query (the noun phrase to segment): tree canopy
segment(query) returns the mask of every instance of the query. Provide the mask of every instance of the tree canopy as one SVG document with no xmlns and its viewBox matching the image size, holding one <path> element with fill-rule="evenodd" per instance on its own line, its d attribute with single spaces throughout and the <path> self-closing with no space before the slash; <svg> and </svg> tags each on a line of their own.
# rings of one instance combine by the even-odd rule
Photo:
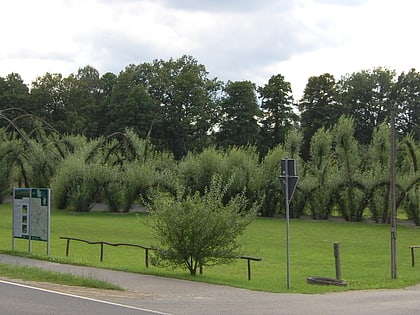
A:
<svg viewBox="0 0 420 315">
<path fill-rule="evenodd" d="M 309 78 L 302 96 L 298 101 L 294 100 L 292 86 L 281 73 L 272 75 L 268 81 L 259 86 L 248 80 L 223 82 L 210 76 L 204 65 L 191 56 L 185 55 L 176 59 L 158 60 L 129 65 L 118 74 L 106 73 L 101 76 L 98 70 L 88 64 L 66 77 L 58 73 L 47 73 L 35 79 L 30 87 L 26 86 L 19 74 L 13 73 L 0 78 L 0 107 L 2 118 L 0 125 L 7 128 L 18 127 L 29 133 L 36 128 L 26 117 L 33 115 L 61 134 L 81 134 L 91 139 L 112 134 L 130 128 L 142 137 L 147 137 L 160 150 L 170 152 L 179 160 L 191 152 L 200 152 L 210 146 L 225 148 L 246 145 L 255 145 L 261 157 L 284 140 L 288 132 L 294 128 L 299 128 L 303 133 L 304 141 L 301 151 L 302 158 L 308 161 L 310 153 L 310 139 L 320 127 L 331 128 L 343 114 L 354 119 L 355 139 L 366 145 L 371 141 L 374 129 L 388 120 L 388 107 L 395 103 L 398 108 L 396 120 L 399 137 L 411 133 L 417 141 L 420 133 L 419 103 L 420 75 L 414 68 L 397 76 L 396 71 L 381 67 L 359 71 L 336 78 L 328 73 Z"/>
</svg>

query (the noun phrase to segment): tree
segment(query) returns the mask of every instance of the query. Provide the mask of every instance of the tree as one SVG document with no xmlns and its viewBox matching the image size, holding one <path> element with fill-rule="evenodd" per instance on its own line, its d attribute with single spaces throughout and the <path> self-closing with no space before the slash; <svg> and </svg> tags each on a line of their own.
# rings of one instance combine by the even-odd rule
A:
<svg viewBox="0 0 420 315">
<path fill-rule="evenodd" d="M 130 128 L 142 137 L 146 137 L 154 124 L 158 121 L 158 116 L 159 106 L 157 100 L 151 96 L 144 85 L 138 82 L 138 72 L 134 66 L 129 66 L 116 78 L 111 95 L 107 103 L 107 108 L 106 115 L 109 122 L 106 133 L 111 134 L 115 132 L 121 132 L 128 128 Z"/>
<path fill-rule="evenodd" d="M 223 147 L 250 145 L 255 145 L 259 140 L 258 136 L 259 132 L 258 119 L 260 115 L 260 111 L 257 103 L 256 88 L 255 84 L 249 81 L 237 81 L 235 82 L 229 81 L 224 88 L 224 96 L 221 102 L 220 123 L 220 129 L 216 134 L 216 140 L 218 144 Z"/>
<path fill-rule="evenodd" d="M 24 118 L 29 109 L 29 89 L 24 83 L 20 75 L 16 73 L 12 73 L 3 78 L 0 77 L 0 110 L 2 114 L 2 118 L 8 118 L 0 120 L 0 127 L 12 127 L 10 123 L 12 120 L 14 127 L 18 126 L 23 130 L 27 131 L 32 129 L 32 124 L 28 120 Z"/>
<path fill-rule="evenodd" d="M 221 177 L 215 177 L 209 189 L 201 196 L 199 192 L 183 197 L 184 193 L 179 190 L 176 197 L 172 198 L 161 194 L 155 198 L 149 208 L 155 219 L 152 226 L 154 232 L 159 242 L 157 257 L 161 262 L 174 266 L 181 266 L 187 268 L 191 275 L 196 275 L 197 268 L 207 266 L 231 262 L 239 255 L 240 246 L 237 241 L 237 237 L 243 233 L 246 227 L 251 221 L 255 214 L 256 208 L 246 213 L 242 211 L 246 205 L 246 200 L 242 194 L 230 200 L 228 204 L 224 205 L 223 200 L 227 188 L 222 185 Z"/>
<path fill-rule="evenodd" d="M 65 123 L 66 119 L 65 104 L 63 98 L 65 90 L 64 82 L 61 74 L 53 74 L 47 73 L 42 77 L 38 77 L 32 84 L 30 96 L 31 105 L 31 109 L 34 114 L 44 119 L 56 128 L 59 132 L 63 133 L 67 132 Z"/>
<path fill-rule="evenodd" d="M 413 136 L 418 142 L 420 139 L 420 73 L 414 69 L 412 69 L 407 73 L 403 73 L 400 75 L 396 84 L 396 94 L 397 96 L 395 100 L 398 108 L 396 123 L 396 127 L 400 134 L 406 134 L 413 132 Z"/>
<path fill-rule="evenodd" d="M 340 96 L 340 101 L 343 107 L 344 114 L 354 118 L 355 126 L 355 138 L 362 144 L 366 145 L 370 143 L 374 129 L 380 125 L 385 120 L 388 115 L 388 107 L 394 83 L 395 71 L 384 68 L 375 68 L 372 70 L 365 70 L 348 75 L 342 78 L 338 84 L 338 88 Z"/>
<path fill-rule="evenodd" d="M 261 105 L 262 115 L 261 122 L 262 126 L 261 128 L 260 153 L 266 154 L 269 148 L 270 149 L 280 143 L 284 142 L 287 132 L 296 124 L 298 117 L 296 113 L 294 113 L 293 101 L 293 97 L 290 83 L 285 81 L 284 77 L 279 74 L 271 77 L 266 85 L 257 89 L 262 101 Z"/>
<path fill-rule="evenodd" d="M 63 80 L 64 90 L 62 94 L 65 111 L 65 119 L 64 127 L 68 133 L 75 134 L 82 134 L 90 138 L 94 138 L 99 136 L 99 130 L 101 130 L 98 117 L 100 117 L 101 111 L 100 105 L 103 95 L 101 86 L 102 82 L 101 82 L 98 70 L 90 66 L 85 66 L 84 68 L 80 68 L 76 74 L 72 74 Z"/>
<path fill-rule="evenodd" d="M 338 120 L 342 113 L 337 101 L 337 89 L 335 79 L 333 75 L 327 73 L 316 77 L 310 77 L 304 91 L 304 95 L 299 104 L 299 109 L 301 113 L 300 121 L 302 130 L 304 135 L 304 141 L 302 149 L 302 158 L 305 160 L 309 160 L 311 138 L 320 127 L 328 128 L 332 127 Z"/>
<path fill-rule="evenodd" d="M 220 82 L 215 79 L 209 79 L 204 65 L 199 64 L 192 56 L 183 56 L 175 61 L 172 57 L 169 61 L 156 60 L 151 63 L 145 63 L 135 67 L 138 82 L 142 84 L 158 105 L 158 119 L 153 123 L 152 136 L 159 148 L 169 149 L 174 155 L 178 161 L 190 151 L 200 151 L 208 145 L 209 133 L 213 125 L 216 113 L 216 104 L 215 100 L 220 87 Z"/>
</svg>

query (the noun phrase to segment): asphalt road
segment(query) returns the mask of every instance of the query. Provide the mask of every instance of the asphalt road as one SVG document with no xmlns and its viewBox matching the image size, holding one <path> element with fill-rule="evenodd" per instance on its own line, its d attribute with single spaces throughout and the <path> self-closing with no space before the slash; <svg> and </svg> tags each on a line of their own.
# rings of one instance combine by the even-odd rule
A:
<svg viewBox="0 0 420 315">
<path fill-rule="evenodd" d="M 0 308 L 1 314 L 14 315 L 51 315 L 55 314 L 66 315 L 82 314 L 101 315 L 166 315 L 165 313 L 149 310 L 93 299 L 83 297 L 35 287 L 6 281 L 0 280 Z"/>
<path fill-rule="evenodd" d="M 415 315 L 420 314 L 420 286 L 416 286 L 397 290 L 370 290 L 311 295 L 307 294 L 283 294 L 260 292 L 217 285 L 121 272 L 96 268 L 90 268 L 52 263 L 4 255 L 0 255 L 0 262 L 17 265 L 27 265 L 65 273 L 70 273 L 92 277 L 112 282 L 123 287 L 127 290 L 123 292 L 109 291 L 51 285 L 46 285 L 48 289 L 129 306 L 145 310 L 154 310 L 164 313 L 178 315 L 196 315 L 235 314 L 248 315 L 263 314 L 299 315 L 303 314 L 326 315 Z M 26 304 L 27 295 L 35 295 L 32 311 L 44 307 L 49 310 L 48 300 L 63 299 L 63 297 L 45 298 L 35 297 L 41 293 L 2 293 L 9 290 L 0 286 L 0 314 L 111 314 L 96 309 L 79 311 L 78 305 L 92 304 L 99 308 L 103 309 L 105 305 L 98 306 L 94 301 L 82 301 L 71 299 L 57 303 L 64 308 L 58 313 L 49 313 L 44 310 L 40 313 L 12 313 L 6 312 L 13 308 L 11 302 Z M 119 309 L 112 314 L 140 314 L 141 310 Z M 134 313 L 122 313 L 125 311 Z M 30 284 L 37 286 L 41 284 Z"/>
</svg>

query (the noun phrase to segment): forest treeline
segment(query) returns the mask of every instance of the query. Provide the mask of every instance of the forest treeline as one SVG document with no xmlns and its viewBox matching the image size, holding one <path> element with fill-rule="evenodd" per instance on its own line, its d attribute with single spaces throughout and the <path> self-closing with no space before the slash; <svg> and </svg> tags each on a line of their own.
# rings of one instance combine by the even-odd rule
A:
<svg viewBox="0 0 420 315">
<path fill-rule="evenodd" d="M 286 157 L 297 159 L 300 179 L 293 201 L 291 216 L 298 217 L 305 213 L 316 219 L 325 219 L 334 214 L 351 221 L 360 221 L 369 216 L 377 222 L 389 222 L 389 181 L 390 133 L 388 125 L 390 109 L 395 109 L 398 147 L 397 170 L 397 207 L 420 225 L 419 126 L 420 74 L 414 69 L 400 74 L 385 68 L 366 70 L 347 75 L 338 80 L 328 73 L 309 78 L 302 98 L 294 101 L 290 83 L 280 74 L 272 76 L 264 86 L 257 86 L 249 81 L 221 82 L 215 78 L 209 78 L 204 66 L 189 55 L 178 59 L 162 60 L 128 66 L 118 74 L 107 73 L 101 76 L 93 67 L 87 66 L 64 78 L 59 74 L 47 74 L 37 78 L 28 88 L 18 74 L 11 74 L 0 80 L 0 199 L 10 194 L 13 186 L 52 187 L 54 207 L 61 209 L 71 208 L 77 211 L 89 211 L 94 203 L 99 201 L 107 204 L 110 211 L 126 212 L 136 203 L 146 202 L 162 191 L 175 195 L 181 189 L 185 193 L 204 192 L 216 173 L 230 186 L 225 201 L 243 191 L 251 205 L 260 204 L 260 215 L 268 216 L 284 212 L 284 201 L 279 182 L 280 160 Z"/>
<path fill-rule="evenodd" d="M 261 157 L 270 149 L 283 142 L 287 133 L 295 127 L 302 131 L 304 139 L 301 155 L 305 160 L 309 160 L 309 145 L 311 137 L 320 127 L 331 128 L 342 115 L 354 118 L 356 139 L 363 145 L 371 142 L 374 129 L 388 120 L 390 107 L 397 108 L 397 129 L 400 136 L 412 134 L 415 140 L 420 140 L 420 73 L 414 69 L 399 74 L 387 68 L 375 68 L 346 75 L 339 79 L 328 73 L 309 78 L 301 100 L 294 100 L 291 85 L 281 74 L 273 75 L 266 84 L 259 86 L 248 80 L 222 82 L 216 78 L 211 78 L 205 67 L 191 56 L 183 56 L 177 59 L 161 60 L 128 66 L 118 74 L 106 73 L 101 76 L 95 68 L 87 66 L 68 76 L 48 73 L 35 79 L 28 88 L 18 73 L 13 73 L 0 79 L 0 109 L 5 119 L 0 120 L 0 127 L 7 127 L 10 120 L 28 133 L 33 128 L 25 117 L 29 114 L 34 115 L 45 121 L 60 134 L 79 134 L 91 139 L 112 134 L 130 128 L 142 137 L 150 136 L 151 141 L 158 149 L 172 152 L 178 161 L 189 152 L 199 152 L 211 145 L 221 148 L 248 145 L 256 146 Z"/>
</svg>

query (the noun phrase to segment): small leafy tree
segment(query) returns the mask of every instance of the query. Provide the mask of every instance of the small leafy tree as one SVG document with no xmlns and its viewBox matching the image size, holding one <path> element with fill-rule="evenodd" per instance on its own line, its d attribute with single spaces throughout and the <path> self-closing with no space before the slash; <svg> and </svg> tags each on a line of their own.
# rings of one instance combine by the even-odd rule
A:
<svg viewBox="0 0 420 315">
<path fill-rule="evenodd" d="M 228 263 L 235 259 L 239 254 L 240 246 L 237 241 L 237 237 L 242 233 L 255 215 L 256 207 L 251 211 L 245 212 L 247 202 L 243 194 L 239 194 L 224 205 L 223 198 L 227 190 L 227 186 L 223 186 L 220 176 L 215 176 L 210 186 L 201 197 L 199 192 L 183 197 L 184 193 L 179 190 L 175 198 L 160 193 L 148 207 L 154 219 L 152 227 L 159 244 L 156 256 L 157 261 L 168 265 L 186 267 L 192 275 L 196 275 L 197 267 L 206 266 Z"/>
</svg>

